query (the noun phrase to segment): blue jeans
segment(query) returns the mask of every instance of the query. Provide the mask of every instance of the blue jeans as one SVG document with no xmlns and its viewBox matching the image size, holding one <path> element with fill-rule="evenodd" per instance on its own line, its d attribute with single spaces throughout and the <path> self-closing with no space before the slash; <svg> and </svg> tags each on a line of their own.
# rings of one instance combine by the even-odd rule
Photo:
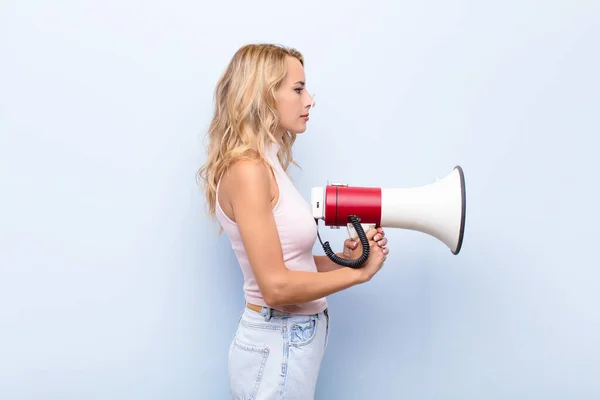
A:
<svg viewBox="0 0 600 400">
<path fill-rule="evenodd" d="M 319 372 L 329 336 L 329 315 L 328 310 L 318 314 L 302 315 L 284 313 L 264 306 L 260 313 L 245 307 L 229 349 L 228 368 L 230 389 L 234 400 L 287 400 L 291 399 L 306 400 L 314 399 Z"/>
</svg>

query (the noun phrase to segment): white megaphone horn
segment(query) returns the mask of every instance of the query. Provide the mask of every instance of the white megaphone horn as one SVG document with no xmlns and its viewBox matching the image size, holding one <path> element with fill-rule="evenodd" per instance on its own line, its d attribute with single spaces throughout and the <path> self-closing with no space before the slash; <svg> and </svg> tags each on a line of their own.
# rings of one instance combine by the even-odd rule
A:
<svg viewBox="0 0 600 400">
<path fill-rule="evenodd" d="M 355 260 L 342 259 L 333 252 L 328 242 L 323 243 L 319 238 L 327 256 L 337 264 L 354 268 L 359 267 L 368 259 L 369 248 L 365 233 L 370 228 L 379 227 L 388 228 L 398 228 L 423 232 L 438 239 L 446 245 L 454 255 L 459 254 L 462 246 L 465 227 L 466 211 L 466 191 L 464 173 L 460 166 L 456 166 L 451 173 L 442 179 L 438 179 L 433 183 L 418 187 L 402 188 L 355 187 L 344 184 L 329 184 L 324 187 L 313 187 L 311 193 L 312 213 L 318 225 L 319 220 L 324 220 L 325 225 L 335 229 L 346 225 L 351 238 L 358 238 L 363 246 L 363 255 Z"/>
</svg>

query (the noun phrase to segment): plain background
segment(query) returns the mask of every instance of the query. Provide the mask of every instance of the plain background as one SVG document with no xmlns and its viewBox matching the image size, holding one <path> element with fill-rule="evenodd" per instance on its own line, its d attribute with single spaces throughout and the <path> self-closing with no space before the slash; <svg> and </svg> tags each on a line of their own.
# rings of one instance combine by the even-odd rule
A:
<svg viewBox="0 0 600 400">
<path fill-rule="evenodd" d="M 436 239 L 414 232 L 387 229 L 391 252 L 384 269 L 370 283 L 329 297 L 332 320 L 331 339 L 318 386 L 317 399 L 596 399 L 600 397 L 600 340 L 598 149 L 600 4 L 596 2 L 517 1 L 221 2 L 164 1 L 47 2 L 3 0 L 0 10 L 0 395 L 3 400 L 228 399 L 226 360 L 228 347 L 243 305 L 241 273 L 226 239 L 205 216 L 203 198 L 193 176 L 204 160 L 204 133 L 211 117 L 214 85 L 233 53 L 246 42 L 273 42 L 296 47 L 305 54 L 308 90 L 318 95 L 308 130 L 298 141 L 294 153 L 303 169 L 291 169 L 298 188 L 308 201 L 311 187 L 336 181 L 354 185 L 408 187 L 430 183 L 460 165 L 465 169 L 468 199 L 466 236 L 462 253 L 455 257 Z M 340 251 L 345 231 L 320 227 L 321 236 Z"/>
</svg>

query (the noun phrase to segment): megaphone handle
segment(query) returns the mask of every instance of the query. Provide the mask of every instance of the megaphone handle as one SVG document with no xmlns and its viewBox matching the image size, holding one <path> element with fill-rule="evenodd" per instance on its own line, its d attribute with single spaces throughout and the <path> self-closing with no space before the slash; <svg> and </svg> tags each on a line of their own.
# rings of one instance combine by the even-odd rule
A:
<svg viewBox="0 0 600 400">
<path fill-rule="evenodd" d="M 346 259 L 339 256 L 331 249 L 329 242 L 323 243 L 318 230 L 316 232 L 327 257 L 335 263 L 346 267 L 357 268 L 361 267 L 368 259 L 370 252 L 369 243 L 362 226 L 359 222 L 359 218 L 351 214 L 348 218 L 354 229 L 360 232 L 355 232 L 362 245 L 362 254 L 359 258 L 351 260 Z M 318 219 L 315 219 L 316 224 L 318 225 Z"/>
<path fill-rule="evenodd" d="M 358 235 L 352 223 L 348 223 L 347 226 L 348 234 L 350 239 L 354 240 L 358 239 Z M 376 228 L 377 224 L 360 224 L 365 233 L 370 229 L 375 228 Z"/>
</svg>

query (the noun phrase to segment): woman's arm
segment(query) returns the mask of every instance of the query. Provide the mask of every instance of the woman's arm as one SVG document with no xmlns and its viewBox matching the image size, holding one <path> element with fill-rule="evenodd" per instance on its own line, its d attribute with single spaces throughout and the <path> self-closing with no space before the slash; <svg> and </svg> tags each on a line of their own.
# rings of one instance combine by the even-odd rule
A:
<svg viewBox="0 0 600 400">
<path fill-rule="evenodd" d="M 323 255 L 313 255 L 314 259 L 318 272 L 327 272 L 335 270 L 343 267 L 339 265 L 330 260 L 327 256 Z M 338 257 L 346 258 L 343 253 L 336 253 Z"/>
<path fill-rule="evenodd" d="M 330 260 L 326 255 L 313 255 L 314 259 L 318 272 L 327 272 L 335 270 L 343 267 L 339 265 Z M 350 239 L 346 239 L 344 243 L 344 250 L 340 253 L 336 253 L 337 256 L 346 259 L 351 259 L 351 251 L 357 247 L 356 242 Z"/>
<path fill-rule="evenodd" d="M 324 297 L 368 280 L 372 274 L 369 268 L 354 269 L 350 268 L 330 268 L 323 272 L 308 272 L 288 270 L 284 264 L 282 250 L 272 210 L 270 195 L 270 171 L 267 166 L 257 161 L 243 160 L 235 163 L 228 171 L 228 196 L 246 251 L 260 290 L 267 304 L 277 306 L 307 302 Z"/>
</svg>

